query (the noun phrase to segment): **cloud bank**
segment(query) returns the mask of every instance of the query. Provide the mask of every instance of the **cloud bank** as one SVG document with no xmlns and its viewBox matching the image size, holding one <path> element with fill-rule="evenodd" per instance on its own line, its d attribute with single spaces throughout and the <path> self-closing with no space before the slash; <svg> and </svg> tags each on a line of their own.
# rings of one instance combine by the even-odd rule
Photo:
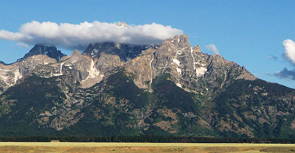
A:
<svg viewBox="0 0 295 153">
<path fill-rule="evenodd" d="M 215 44 L 209 44 L 205 46 L 207 49 L 215 54 L 220 55 L 220 54 L 219 50 Z"/>
<path fill-rule="evenodd" d="M 20 27 L 19 32 L 13 32 L 4 30 L 0 30 L 0 39 L 10 40 L 15 41 L 22 44 L 32 45 L 40 43 L 45 44 L 56 45 L 56 46 L 68 49 L 78 49 L 85 48 L 89 43 L 104 42 L 116 42 L 120 43 L 141 44 L 148 44 L 159 43 L 163 40 L 173 37 L 173 36 L 183 34 L 181 30 L 167 26 L 155 23 L 150 24 L 138 25 L 128 25 L 124 23 L 115 23 L 97 22 L 99 21 L 91 22 L 83 22 L 79 24 L 44 22 L 32 21 L 24 24 Z"/>
</svg>

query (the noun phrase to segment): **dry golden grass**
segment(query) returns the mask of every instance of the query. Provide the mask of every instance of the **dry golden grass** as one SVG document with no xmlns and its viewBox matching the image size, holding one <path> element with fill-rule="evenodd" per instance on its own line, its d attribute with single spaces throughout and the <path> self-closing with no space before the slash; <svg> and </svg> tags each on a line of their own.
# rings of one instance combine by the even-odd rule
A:
<svg viewBox="0 0 295 153">
<path fill-rule="evenodd" d="M 61 142 L 47 143 L 39 143 L 31 142 L 33 143 L 25 142 L 21 143 L 9 142 L 0 143 L 0 153 L 295 153 L 295 144 L 226 144 L 218 143 L 220 144 L 198 143 L 65 143 Z"/>
</svg>

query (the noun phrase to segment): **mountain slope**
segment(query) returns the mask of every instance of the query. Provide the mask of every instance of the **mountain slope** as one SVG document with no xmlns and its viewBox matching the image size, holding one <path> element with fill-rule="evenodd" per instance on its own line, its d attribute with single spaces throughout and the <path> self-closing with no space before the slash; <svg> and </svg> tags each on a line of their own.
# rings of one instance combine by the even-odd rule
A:
<svg viewBox="0 0 295 153">
<path fill-rule="evenodd" d="M 121 56 L 125 49 L 114 52 L 109 52 L 115 46 L 101 48 L 98 56 L 92 56 L 88 54 L 89 48 L 82 54 L 76 51 L 70 56 L 66 56 L 58 61 L 44 55 L 37 55 L 26 58 L 12 65 L 1 65 L 0 74 L 3 84 L 0 99 L 0 136 L 29 136 L 50 135 L 79 136 L 127 136 L 150 135 L 173 136 L 202 136 L 225 137 L 286 137 L 291 138 L 295 136 L 295 107 L 294 103 L 295 97 L 295 90 L 276 84 L 266 82 L 255 77 L 244 68 L 217 55 L 208 55 L 201 52 L 198 46 L 191 47 L 186 36 L 182 35 L 165 41 L 157 46 L 145 47 L 133 56 Z M 15 76 L 17 71 L 21 77 Z"/>
</svg>

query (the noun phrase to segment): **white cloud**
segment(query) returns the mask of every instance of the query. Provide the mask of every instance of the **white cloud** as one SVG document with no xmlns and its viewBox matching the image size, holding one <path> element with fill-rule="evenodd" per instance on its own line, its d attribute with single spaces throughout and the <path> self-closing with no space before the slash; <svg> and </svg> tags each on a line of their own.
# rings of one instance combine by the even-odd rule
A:
<svg viewBox="0 0 295 153">
<path fill-rule="evenodd" d="M 49 44 L 54 45 L 65 48 L 72 49 L 77 49 L 85 47 L 90 43 L 103 42 L 110 41 L 115 42 L 137 44 L 147 44 L 158 43 L 164 40 L 183 33 L 181 30 L 167 26 L 155 23 L 150 24 L 138 25 L 128 25 L 124 23 L 115 23 L 97 22 L 99 21 L 91 22 L 83 22 L 79 24 L 45 22 L 31 21 L 33 22 L 26 23 L 21 26 L 19 32 L 12 32 L 4 30 L 0 30 L 0 39 L 11 40 L 21 43 L 29 45 L 33 45 L 39 43 Z"/>
<path fill-rule="evenodd" d="M 22 34 L 18 33 L 15 33 L 3 30 L 0 30 L 0 37 L 1 39 L 14 40 L 18 40 L 22 38 L 23 37 Z"/>
<path fill-rule="evenodd" d="M 293 63 L 295 64 L 295 42 L 293 40 L 287 39 L 288 40 L 284 40 L 283 43 L 285 50 L 285 54 L 288 59 Z"/>
<path fill-rule="evenodd" d="M 215 44 L 210 44 L 206 45 L 206 47 L 207 49 L 215 54 L 219 55 L 220 54 L 219 50 L 216 46 Z"/>
</svg>

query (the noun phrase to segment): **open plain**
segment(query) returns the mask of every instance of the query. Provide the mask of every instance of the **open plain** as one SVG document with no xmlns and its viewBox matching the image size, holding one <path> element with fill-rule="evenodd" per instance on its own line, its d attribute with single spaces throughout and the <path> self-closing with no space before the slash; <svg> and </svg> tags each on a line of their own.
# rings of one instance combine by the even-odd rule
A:
<svg viewBox="0 0 295 153">
<path fill-rule="evenodd" d="M 244 144 L 238 143 L 236 144 L 232 143 L 228 144 L 218 143 L 217 144 L 211 143 L 79 143 L 57 142 L 20 142 L 2 142 L 0 145 L 0 152 L 3 153 L 295 153 L 295 144 Z"/>
</svg>

